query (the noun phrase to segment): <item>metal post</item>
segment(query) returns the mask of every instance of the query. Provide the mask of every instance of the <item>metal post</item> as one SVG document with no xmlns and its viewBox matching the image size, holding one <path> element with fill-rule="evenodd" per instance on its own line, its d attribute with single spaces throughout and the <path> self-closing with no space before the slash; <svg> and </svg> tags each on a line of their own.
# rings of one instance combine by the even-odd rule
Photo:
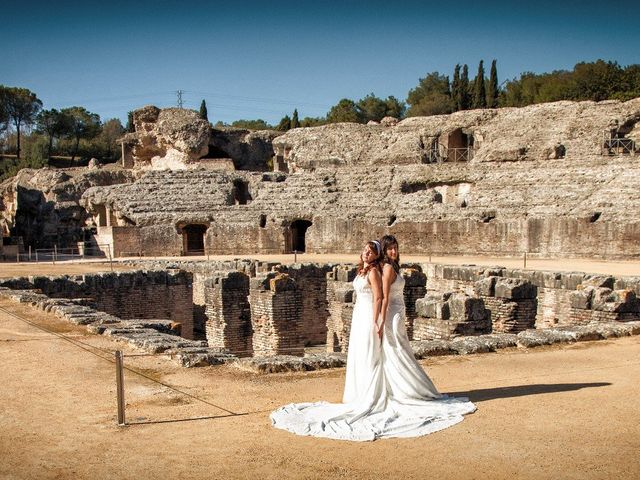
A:
<svg viewBox="0 0 640 480">
<path fill-rule="evenodd" d="M 294 263 L 297 263 L 297 250 L 294 250 Z"/>
<path fill-rule="evenodd" d="M 528 268 L 527 267 L 527 254 L 525 251 L 524 253 L 523 261 L 524 265 L 524 269 Z"/>
<path fill-rule="evenodd" d="M 55 261 L 57 260 L 57 243 L 56 245 L 55 243 L 54 248 L 53 262 L 55 265 Z"/>
<path fill-rule="evenodd" d="M 109 244 L 107 244 L 107 251 L 110 264 L 111 271 L 113 272 L 113 261 L 111 253 L 111 245 Z"/>
<path fill-rule="evenodd" d="M 29 261 L 33 260 L 32 259 L 32 248 L 30 244 L 29 246 Z"/>
<path fill-rule="evenodd" d="M 38 263 L 38 253 L 37 248 L 35 254 L 36 263 Z"/>
<path fill-rule="evenodd" d="M 126 426 L 125 413 L 124 387 L 123 364 L 123 355 L 122 351 L 115 351 L 116 367 L 117 400 L 118 416 L 118 426 Z"/>
</svg>

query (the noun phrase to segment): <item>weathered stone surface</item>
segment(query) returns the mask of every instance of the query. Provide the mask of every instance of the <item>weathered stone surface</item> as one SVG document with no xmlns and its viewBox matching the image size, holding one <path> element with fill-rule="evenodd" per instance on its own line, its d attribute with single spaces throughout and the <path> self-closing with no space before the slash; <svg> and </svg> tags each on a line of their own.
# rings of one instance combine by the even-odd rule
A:
<svg viewBox="0 0 640 480">
<path fill-rule="evenodd" d="M 449 341 L 443 340 L 425 340 L 427 341 L 413 340 L 411 344 L 416 359 L 422 359 L 434 356 L 439 356 L 456 354 L 457 352 L 452 349 Z"/>
<path fill-rule="evenodd" d="M 329 353 L 325 354 L 318 354 L 302 357 L 283 355 L 264 357 L 256 357 L 244 359 L 240 359 L 232 365 L 243 370 L 258 373 L 276 373 L 296 371 L 307 371 L 331 368 L 341 367 L 346 365 L 346 354 L 336 353 Z"/>
<path fill-rule="evenodd" d="M 528 281 L 523 279 L 507 278 L 498 278 L 495 284 L 495 297 L 517 300 L 536 298 L 537 292 L 537 287 Z"/>
<path fill-rule="evenodd" d="M 489 335 L 484 335 L 468 337 L 462 337 L 454 339 L 450 342 L 450 348 L 455 352 L 462 355 L 477 353 L 483 353 L 495 351 L 500 348 L 515 347 L 517 344 L 517 336 L 513 334 L 491 334 Z"/>
</svg>

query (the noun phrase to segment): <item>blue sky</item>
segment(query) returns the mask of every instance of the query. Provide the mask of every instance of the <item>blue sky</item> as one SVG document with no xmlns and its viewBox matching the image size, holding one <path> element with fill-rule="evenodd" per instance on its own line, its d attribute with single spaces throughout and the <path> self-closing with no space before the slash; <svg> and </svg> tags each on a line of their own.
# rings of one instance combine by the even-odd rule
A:
<svg viewBox="0 0 640 480">
<path fill-rule="evenodd" d="M 456 63 L 468 63 L 471 77 L 475 75 L 479 60 L 484 59 L 487 71 L 492 59 L 497 59 L 500 82 L 516 77 L 525 71 L 542 72 L 572 68 L 578 61 L 613 60 L 624 66 L 640 62 L 640 28 L 637 21 L 637 2 L 547 1 L 532 3 L 507 2 L 355 1 L 206 1 L 55 1 L 3 2 L 2 43 L 0 50 L 0 84 L 25 87 L 34 91 L 49 109 L 80 105 L 106 119 L 116 117 L 125 120 L 127 111 L 149 104 L 165 107 L 176 105 L 176 90 L 183 90 L 184 106 L 197 109 L 204 98 L 207 102 L 210 122 L 261 118 L 273 124 L 297 107 L 300 116 L 322 116 L 341 98 L 359 99 L 372 92 L 381 97 L 393 95 L 402 100 L 424 75 L 435 70 L 451 76 Z"/>
</svg>

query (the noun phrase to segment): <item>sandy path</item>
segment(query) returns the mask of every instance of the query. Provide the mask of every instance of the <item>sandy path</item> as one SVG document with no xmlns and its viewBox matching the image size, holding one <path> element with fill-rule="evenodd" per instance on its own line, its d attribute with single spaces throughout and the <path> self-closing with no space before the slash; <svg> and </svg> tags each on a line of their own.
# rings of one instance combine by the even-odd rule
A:
<svg viewBox="0 0 640 480">
<path fill-rule="evenodd" d="M 72 326 L 27 306 L 0 299 L 0 479 L 52 478 L 188 479 L 263 478 L 353 479 L 384 478 L 552 478 L 573 479 L 596 478 L 640 478 L 640 448 L 640 336 L 525 351 L 515 349 L 498 353 L 459 357 L 438 357 L 423 363 L 442 392 L 467 393 L 478 406 L 478 411 L 454 427 L 426 437 L 357 443 L 300 437 L 269 427 L 268 412 L 277 406 L 291 401 L 340 400 L 345 370 L 263 376 L 239 373 L 227 366 L 185 370 L 163 357 L 126 357 L 127 365 L 208 402 L 201 402 L 127 371 L 126 375 L 127 419 L 139 423 L 123 428 L 116 426 L 115 377 L 110 351 L 124 346 L 106 337 L 85 334 L 84 328 Z M 6 310 L 63 334 L 78 345 L 43 331 L 8 314 Z"/>
<path fill-rule="evenodd" d="M 579 258 L 552 259 L 534 258 L 527 258 L 527 269 L 532 270 L 567 271 L 573 271 L 621 276 L 640 276 L 640 260 L 628 260 L 608 261 Z M 0 278 L 34 274 L 47 275 L 76 274 L 115 270 L 130 270 L 134 267 L 121 264 L 117 261 L 111 265 L 107 262 L 83 261 L 74 262 L 40 263 L 0 263 Z M 295 255 L 264 255 L 260 254 L 250 255 L 221 255 L 206 257 L 163 257 L 163 259 L 204 261 L 208 259 L 213 260 L 231 260 L 237 258 L 249 258 L 286 264 L 293 263 L 295 259 L 299 262 L 314 262 L 325 263 L 330 262 L 357 263 L 357 255 L 351 254 L 305 254 Z M 456 264 L 454 265 L 470 264 L 494 266 L 498 265 L 510 268 L 524 268 L 523 258 L 456 256 L 444 256 L 432 257 L 421 255 L 402 255 L 402 262 Z M 146 260 L 152 259 L 146 256 Z"/>
</svg>

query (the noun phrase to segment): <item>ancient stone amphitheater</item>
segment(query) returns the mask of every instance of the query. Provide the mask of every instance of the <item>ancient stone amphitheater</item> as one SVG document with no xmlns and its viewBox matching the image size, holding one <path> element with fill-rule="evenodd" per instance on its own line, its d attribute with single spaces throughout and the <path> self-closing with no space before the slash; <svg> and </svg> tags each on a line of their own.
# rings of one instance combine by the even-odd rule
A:
<svg viewBox="0 0 640 480">
<path fill-rule="evenodd" d="M 216 130 L 190 110 L 146 108 L 134 112 L 136 132 L 123 138 L 123 166 L 103 169 L 25 171 L 0 186 L 3 235 L 22 236 L 25 244 L 45 246 L 87 240 L 87 227 L 95 227 L 95 242 L 111 245 L 112 254 L 173 255 L 213 253 L 355 252 L 364 239 L 391 232 L 401 239 L 404 252 L 447 254 L 479 254 L 608 257 L 640 256 L 640 98 L 626 102 L 561 102 L 518 108 L 467 111 L 443 116 L 409 118 L 399 122 L 389 118 L 379 124 L 363 125 L 346 123 L 292 130 L 286 133 Z"/>
<path fill-rule="evenodd" d="M 62 170 L 25 170 L 0 185 L 0 224 L 4 237 L 20 238 L 18 248 L 80 245 L 87 251 L 92 244 L 113 257 L 309 252 L 358 252 L 364 240 L 392 232 L 400 239 L 404 253 L 566 256 L 629 258 L 640 256 L 640 98 L 626 102 L 562 102 L 519 108 L 467 111 L 445 116 L 383 120 L 379 125 L 337 124 L 282 133 L 213 129 L 192 111 L 146 107 L 134 113 L 135 132 L 124 137 L 122 165 Z M 319 368 L 344 364 L 353 306 L 354 266 L 318 264 L 281 265 L 250 260 L 209 261 L 139 260 L 137 272 L 56 277 L 33 276 L 0 281 L 0 294 L 51 311 L 72 322 L 90 325 L 93 332 L 115 336 L 153 353 L 169 352 L 187 366 L 232 362 L 259 371 Z M 404 265 L 407 328 L 417 356 L 479 352 L 517 345 L 525 347 L 640 333 L 640 278 L 437 264 Z M 309 345 L 326 345 L 327 355 L 303 355 Z"/>
</svg>

